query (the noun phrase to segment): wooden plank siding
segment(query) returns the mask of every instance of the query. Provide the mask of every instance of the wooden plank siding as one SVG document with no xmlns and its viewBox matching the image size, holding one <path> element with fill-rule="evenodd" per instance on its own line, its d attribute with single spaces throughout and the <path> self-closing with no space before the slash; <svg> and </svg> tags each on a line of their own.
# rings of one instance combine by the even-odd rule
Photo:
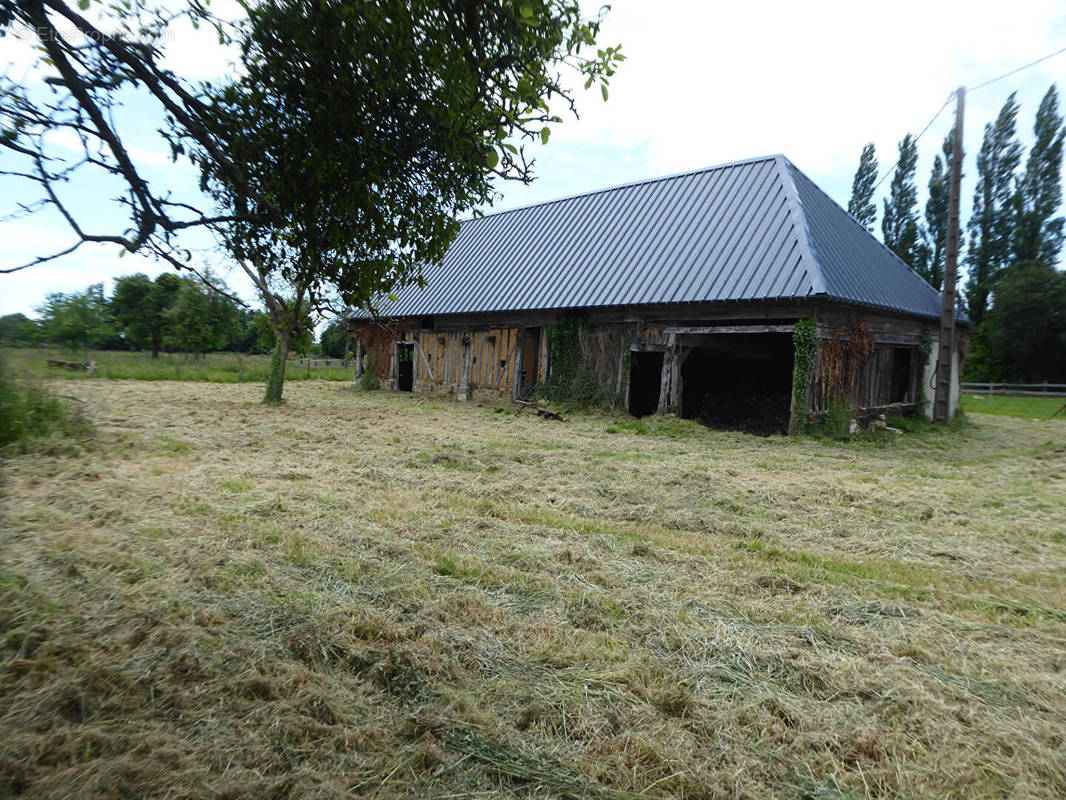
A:
<svg viewBox="0 0 1066 800">
<path fill-rule="evenodd" d="M 874 351 L 854 370 L 851 383 L 851 403 L 854 409 L 878 408 L 895 403 L 916 403 L 918 382 L 921 378 L 919 348 L 898 346 L 892 343 L 875 343 Z M 829 404 L 828 390 L 822 379 L 825 347 L 828 340 L 823 339 L 814 367 L 808 397 L 808 411 L 815 413 L 827 411 Z M 901 382 L 892 380 L 898 370 L 905 371 L 905 379 Z M 908 359 L 904 364 L 900 359 Z"/>
<path fill-rule="evenodd" d="M 496 327 L 482 330 L 422 330 L 409 332 L 407 340 L 415 343 L 418 354 L 416 358 L 415 390 L 436 394 L 459 394 L 462 383 L 465 351 L 464 342 L 468 342 L 470 359 L 467 390 L 475 397 L 479 390 L 497 395 L 509 393 L 515 363 L 519 329 L 508 327 Z"/>
</svg>

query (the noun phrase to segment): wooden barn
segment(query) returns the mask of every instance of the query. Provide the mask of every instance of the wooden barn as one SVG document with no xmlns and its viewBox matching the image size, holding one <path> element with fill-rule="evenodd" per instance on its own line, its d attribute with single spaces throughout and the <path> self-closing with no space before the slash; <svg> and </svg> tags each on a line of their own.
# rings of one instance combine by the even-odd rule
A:
<svg viewBox="0 0 1066 800">
<path fill-rule="evenodd" d="M 673 413 L 714 425 L 783 430 L 796 415 L 817 418 L 837 396 L 865 415 L 890 407 L 911 411 L 932 395 L 941 296 L 785 158 L 779 154 L 648 180 L 467 220 L 442 263 L 425 270 L 426 288 L 407 287 L 373 319 L 352 319 L 359 355 L 372 352 L 380 379 L 392 390 L 499 402 L 547 393 L 629 410 L 632 414 Z M 966 328 L 956 337 L 951 411 L 955 411 Z M 807 357 L 796 346 L 798 325 L 813 343 Z"/>
</svg>

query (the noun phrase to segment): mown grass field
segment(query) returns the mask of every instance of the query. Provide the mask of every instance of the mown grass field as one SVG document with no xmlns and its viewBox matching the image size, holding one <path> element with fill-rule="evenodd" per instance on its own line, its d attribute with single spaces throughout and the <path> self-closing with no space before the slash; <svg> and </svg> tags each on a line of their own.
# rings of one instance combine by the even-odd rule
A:
<svg viewBox="0 0 1066 800">
<path fill-rule="evenodd" d="M 0 348 L 0 356 L 15 372 L 28 373 L 43 379 L 125 379 L 159 381 L 192 381 L 222 383 L 255 382 L 264 383 L 269 372 L 271 356 L 266 354 L 209 353 L 197 360 L 192 354 L 162 353 L 154 360 L 149 352 L 121 351 L 92 351 L 91 356 L 96 363 L 96 371 L 90 376 L 84 372 L 52 367 L 47 364 L 49 359 L 88 362 L 90 352 L 51 348 Z M 330 367 L 301 367 L 293 356 L 287 361 L 286 380 L 308 380 L 354 381 L 354 368 Z"/>
<path fill-rule="evenodd" d="M 676 421 L 651 420 L 638 431 L 593 414 L 560 424 L 483 406 L 438 402 L 314 381 L 289 385 L 281 408 L 260 406 L 261 386 L 69 380 L 56 388 L 82 399 L 97 425 L 96 441 L 13 458 L 4 466 L 0 630 L 0 797 L 293 797 L 1062 798 L 1066 790 L 1066 425 L 989 416 L 962 430 L 847 444 L 723 433 Z"/>
<path fill-rule="evenodd" d="M 979 413 L 1018 417 L 1028 419 L 1046 420 L 1050 418 L 1066 404 L 1066 398 L 1013 396 L 988 396 L 963 394 L 960 403 L 967 413 Z M 1066 422 L 1066 411 L 1061 411 L 1054 419 Z"/>
</svg>

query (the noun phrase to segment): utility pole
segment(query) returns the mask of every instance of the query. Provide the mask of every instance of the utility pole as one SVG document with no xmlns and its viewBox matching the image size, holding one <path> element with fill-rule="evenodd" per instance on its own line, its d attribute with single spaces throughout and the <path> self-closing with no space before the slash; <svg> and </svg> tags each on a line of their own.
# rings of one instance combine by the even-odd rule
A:
<svg viewBox="0 0 1066 800">
<path fill-rule="evenodd" d="M 935 397 L 933 411 L 934 422 L 946 425 L 950 420 L 950 399 L 952 379 L 952 365 L 955 346 L 955 318 L 957 267 L 960 231 L 959 221 L 961 180 L 963 155 L 963 122 L 966 87 L 959 87 L 956 92 L 956 115 L 953 142 L 953 150 L 949 192 L 949 215 L 945 259 L 945 269 L 942 292 L 942 309 L 938 348 Z"/>
</svg>

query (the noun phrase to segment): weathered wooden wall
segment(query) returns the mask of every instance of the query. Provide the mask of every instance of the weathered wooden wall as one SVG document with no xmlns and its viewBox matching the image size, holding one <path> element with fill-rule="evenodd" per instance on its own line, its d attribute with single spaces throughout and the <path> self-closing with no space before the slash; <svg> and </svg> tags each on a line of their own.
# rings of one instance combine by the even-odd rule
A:
<svg viewBox="0 0 1066 800">
<path fill-rule="evenodd" d="M 430 330 L 412 331 L 406 340 L 414 342 L 416 353 L 415 391 L 428 394 L 463 394 L 464 385 L 468 399 L 479 394 L 499 396 L 511 394 L 515 366 L 518 361 L 521 332 L 518 328 L 498 327 L 483 330 L 443 331 Z"/>
<path fill-rule="evenodd" d="M 921 357 L 917 347 L 906 347 L 893 344 L 875 344 L 873 352 L 856 366 L 851 379 L 850 398 L 853 409 L 866 409 L 883 407 L 893 403 L 915 404 L 918 399 L 918 386 L 922 372 Z M 822 375 L 828 339 L 823 339 L 814 367 L 808 398 L 808 410 L 813 413 L 826 412 L 829 406 L 829 392 Z M 902 392 L 893 394 L 893 377 L 896 371 L 897 359 L 908 359 L 906 384 Z"/>
</svg>

